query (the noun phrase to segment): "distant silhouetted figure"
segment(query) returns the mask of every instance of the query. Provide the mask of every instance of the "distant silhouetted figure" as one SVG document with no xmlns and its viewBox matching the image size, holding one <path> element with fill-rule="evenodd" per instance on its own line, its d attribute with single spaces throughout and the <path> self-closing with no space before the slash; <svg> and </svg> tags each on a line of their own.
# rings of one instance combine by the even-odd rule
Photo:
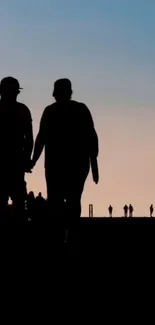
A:
<svg viewBox="0 0 155 325">
<path fill-rule="evenodd" d="M 45 200 L 43 197 L 41 192 L 39 192 L 37 197 L 36 198 L 37 201 L 40 202 L 44 202 Z"/>
<path fill-rule="evenodd" d="M 53 95 L 56 101 L 56 102 L 46 108 L 41 119 L 39 132 L 36 140 L 33 158 L 33 165 L 35 165 L 41 154 L 45 145 L 45 169 L 47 188 L 48 201 L 50 204 L 54 217 L 59 216 L 59 225 L 60 223 L 60 217 L 63 216 L 64 210 L 64 203 L 65 201 L 67 214 L 70 223 L 77 221 L 81 214 L 81 197 L 84 187 L 85 181 L 88 175 L 90 168 L 91 161 L 92 163 L 93 178 L 95 183 L 98 183 L 98 178 L 99 178 L 97 165 L 98 147 L 98 139 L 91 114 L 89 110 L 85 104 L 71 100 L 72 92 L 71 82 L 67 79 L 60 79 L 55 82 Z"/>
<path fill-rule="evenodd" d="M 123 209 L 124 209 L 124 217 L 126 217 L 127 219 L 128 215 L 128 211 L 129 209 L 127 205 L 125 205 Z"/>
<path fill-rule="evenodd" d="M 45 212 L 46 206 L 46 200 L 42 197 L 42 193 L 40 191 L 38 195 L 36 198 L 36 205 L 37 215 L 38 213 L 42 214 L 47 212 Z M 41 217 L 43 218 L 43 214 Z"/>
<path fill-rule="evenodd" d="M 17 210 L 23 209 L 24 205 L 25 190 L 24 177 L 24 173 L 30 171 L 30 159 L 33 147 L 33 143 L 32 120 L 30 112 L 28 108 L 23 104 L 17 102 L 17 97 L 20 92 L 19 82 L 15 79 L 11 77 L 7 77 L 2 80 L 0 84 L 0 97 L 1 95 L 0 104 L 0 150 L 1 154 L 0 161 L 0 182 L 1 186 L 0 195 L 0 206 L 2 210 L 5 208 L 8 198 L 8 197 L 12 197 L 13 203 Z"/>
<path fill-rule="evenodd" d="M 134 210 L 132 205 L 130 203 L 129 208 L 129 216 L 130 218 L 133 217 L 133 212 Z"/>
<path fill-rule="evenodd" d="M 150 217 L 153 217 L 154 208 L 152 203 L 151 205 L 150 208 Z"/>
<path fill-rule="evenodd" d="M 33 191 L 30 191 L 27 196 L 27 209 L 30 217 L 33 218 L 35 214 L 36 210 L 35 212 L 36 208 L 35 210 L 36 206 L 35 201 L 35 196 Z"/>
<path fill-rule="evenodd" d="M 110 205 L 108 209 L 109 211 L 109 217 L 112 218 L 113 209 L 114 208 Z"/>
<path fill-rule="evenodd" d="M 27 196 L 27 185 L 26 181 L 24 181 L 23 186 L 23 196 L 24 204 L 24 208 L 26 208 Z M 12 205 L 14 208 L 14 203 L 12 195 L 10 195 L 10 197 L 12 201 Z M 8 195 L 8 199 L 9 201 L 9 197 Z"/>
</svg>

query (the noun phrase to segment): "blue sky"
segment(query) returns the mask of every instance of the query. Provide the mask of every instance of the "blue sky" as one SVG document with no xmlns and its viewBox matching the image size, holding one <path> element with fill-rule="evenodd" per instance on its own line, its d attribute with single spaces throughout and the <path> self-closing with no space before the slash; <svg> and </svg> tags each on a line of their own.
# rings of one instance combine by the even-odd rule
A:
<svg viewBox="0 0 155 325">
<path fill-rule="evenodd" d="M 18 74 L 20 78 L 24 77 L 22 82 L 26 81 L 30 82 L 29 78 L 33 70 L 34 77 L 30 84 L 31 86 L 35 82 L 37 88 L 40 83 L 40 73 L 46 86 L 47 82 L 51 88 L 50 80 L 53 81 L 54 77 L 60 76 L 65 74 L 70 75 L 75 83 L 76 89 L 80 96 L 83 91 L 87 92 L 87 88 L 95 89 L 94 93 L 89 92 L 89 98 L 101 97 L 102 89 L 104 89 L 104 101 L 114 104 L 112 100 L 117 101 L 122 105 L 122 101 L 126 100 L 132 103 L 132 98 L 139 102 L 139 98 L 141 95 L 141 89 L 145 88 L 147 99 L 150 105 L 154 102 L 154 93 L 152 85 L 154 84 L 154 62 L 155 52 L 154 29 L 154 21 L 155 5 L 154 1 L 123 0 L 79 1 L 60 0 L 54 1 L 29 1 L 15 0 L 13 1 L 1 0 L 0 22 L 1 26 L 0 32 L 1 40 L 1 60 L 6 62 L 2 65 L 1 74 L 4 75 L 10 72 Z M 136 87 L 137 98 L 135 92 L 135 85 Z M 112 96 L 113 100 L 108 99 Z M 112 91 L 114 95 L 110 96 Z"/>
<path fill-rule="evenodd" d="M 27 104 L 31 110 L 34 122 L 34 130 L 35 136 L 38 129 L 40 117 L 45 106 L 52 102 L 52 89 L 54 80 L 65 75 L 72 80 L 75 99 L 85 102 L 92 112 L 100 138 L 101 153 L 100 158 L 101 177 L 106 165 L 106 184 L 102 179 L 97 190 L 89 179 L 84 200 L 84 214 L 86 214 L 87 205 L 90 200 L 96 205 L 97 214 L 102 215 L 102 197 L 99 192 L 105 195 L 105 208 L 110 203 L 120 206 L 122 200 L 129 197 L 138 206 L 144 206 L 137 213 L 142 213 L 145 205 L 150 204 L 149 199 L 153 198 L 155 187 L 151 177 L 154 171 L 153 162 L 150 166 L 147 160 L 143 160 L 143 152 L 152 155 L 155 135 L 154 127 L 155 79 L 155 0 L 98 0 L 94 1 L 88 0 L 26 0 L 1 0 L 0 7 L 1 70 L 0 78 L 8 75 L 12 75 L 18 78 L 25 91 L 20 95 L 20 100 Z M 45 185 L 43 171 L 43 156 L 36 170 L 28 181 L 29 186 L 36 191 L 42 187 L 45 193 Z M 151 176 L 145 176 L 145 183 L 148 182 L 147 189 L 145 193 L 146 200 L 141 204 L 143 195 L 142 186 L 137 188 L 138 194 L 137 200 L 132 187 L 139 183 L 136 177 L 139 170 L 139 164 L 143 164 L 144 171 L 139 175 L 148 175 L 148 169 Z M 130 175 L 132 182 L 128 189 L 125 198 L 123 189 L 125 185 L 123 170 Z M 121 168 L 119 196 L 111 192 L 111 188 L 116 189 L 115 178 Z M 129 164 L 129 160 L 117 161 L 123 152 L 129 156 L 134 155 L 135 164 Z M 116 162 L 112 161 L 114 153 Z"/>
</svg>

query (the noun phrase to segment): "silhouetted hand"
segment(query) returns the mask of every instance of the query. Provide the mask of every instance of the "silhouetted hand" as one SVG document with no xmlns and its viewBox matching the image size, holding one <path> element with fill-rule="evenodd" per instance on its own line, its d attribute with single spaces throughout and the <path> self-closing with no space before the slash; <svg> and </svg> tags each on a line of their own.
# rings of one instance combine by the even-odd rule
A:
<svg viewBox="0 0 155 325">
<path fill-rule="evenodd" d="M 35 167 L 36 163 L 32 158 L 31 163 L 31 168 L 33 169 Z"/>
<path fill-rule="evenodd" d="M 99 180 L 99 176 L 98 167 L 97 158 L 92 158 L 91 161 L 91 167 L 92 171 L 93 181 L 96 183 L 94 184 L 98 184 Z"/>
<path fill-rule="evenodd" d="M 96 183 L 94 184 L 98 184 L 99 180 L 99 176 L 100 175 L 96 174 L 94 175 L 93 176 L 93 181 Z"/>
<path fill-rule="evenodd" d="M 25 164 L 25 172 L 28 173 L 32 173 L 32 160 L 28 160 Z"/>
</svg>

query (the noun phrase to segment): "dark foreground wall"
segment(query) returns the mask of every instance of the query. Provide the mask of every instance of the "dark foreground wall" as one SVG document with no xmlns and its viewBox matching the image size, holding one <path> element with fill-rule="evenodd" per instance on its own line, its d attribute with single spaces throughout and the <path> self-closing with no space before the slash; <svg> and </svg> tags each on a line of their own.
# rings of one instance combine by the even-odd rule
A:
<svg viewBox="0 0 155 325">
<path fill-rule="evenodd" d="M 100 256 L 102 259 L 107 257 L 112 258 L 120 257 L 122 258 L 131 257 L 133 253 L 137 258 L 141 255 L 154 254 L 155 246 L 155 219 L 151 218 L 131 218 L 133 219 L 117 218 L 112 219 L 106 218 L 95 218 L 91 219 L 87 218 L 81 218 L 80 223 L 80 235 L 74 233 L 71 240 L 63 246 L 63 252 L 67 255 L 69 251 L 72 254 L 79 252 L 80 247 L 80 256 Z M 55 231 L 52 226 L 52 223 L 48 225 L 40 223 L 29 222 L 26 215 L 25 219 L 5 218 L 1 218 L 0 223 L 0 238 L 1 250 L 7 246 L 11 248 L 16 247 L 16 250 L 30 251 L 34 250 L 36 255 L 42 251 L 50 253 L 59 251 L 59 241 L 55 235 Z"/>
</svg>

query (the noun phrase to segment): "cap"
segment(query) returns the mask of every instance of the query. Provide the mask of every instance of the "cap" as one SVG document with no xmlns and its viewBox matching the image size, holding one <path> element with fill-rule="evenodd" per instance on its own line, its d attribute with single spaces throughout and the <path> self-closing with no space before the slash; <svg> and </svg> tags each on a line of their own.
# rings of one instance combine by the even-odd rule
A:
<svg viewBox="0 0 155 325">
<path fill-rule="evenodd" d="M 72 85 L 70 80 L 66 78 L 61 78 L 63 79 L 58 79 L 54 84 L 54 92 L 58 90 L 59 92 L 60 90 L 63 91 L 61 90 L 66 91 L 72 91 Z"/>
<path fill-rule="evenodd" d="M 21 88 L 19 83 L 18 80 L 12 77 L 6 77 L 2 79 L 0 83 L 0 88 L 6 89 L 10 88 L 9 89 L 19 90 L 24 88 Z"/>
</svg>

